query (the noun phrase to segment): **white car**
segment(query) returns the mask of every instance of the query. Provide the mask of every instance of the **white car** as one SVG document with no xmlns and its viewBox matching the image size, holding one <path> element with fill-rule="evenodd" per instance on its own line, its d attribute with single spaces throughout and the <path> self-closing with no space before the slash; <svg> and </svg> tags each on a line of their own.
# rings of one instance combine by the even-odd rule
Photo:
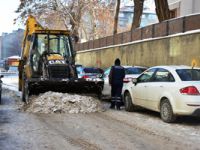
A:
<svg viewBox="0 0 200 150">
<path fill-rule="evenodd" d="M 123 90 L 123 97 L 125 105 L 125 110 L 130 111 L 134 110 L 135 106 L 139 106 L 155 111 L 160 112 L 161 118 L 164 122 L 171 122 L 175 121 L 177 115 L 200 115 L 200 68 L 193 68 L 189 66 L 157 66 L 148 69 L 137 78 L 131 82 L 126 85 Z"/>
<path fill-rule="evenodd" d="M 125 73 L 124 84 L 128 83 L 128 82 L 132 81 L 132 79 L 137 77 L 143 72 L 147 69 L 147 67 L 137 66 L 123 66 L 125 69 Z M 111 68 L 110 66 L 109 68 L 107 68 L 104 72 L 104 85 L 102 93 L 102 96 L 105 98 L 111 98 L 111 86 L 109 84 L 109 76 L 108 78 Z"/>
</svg>

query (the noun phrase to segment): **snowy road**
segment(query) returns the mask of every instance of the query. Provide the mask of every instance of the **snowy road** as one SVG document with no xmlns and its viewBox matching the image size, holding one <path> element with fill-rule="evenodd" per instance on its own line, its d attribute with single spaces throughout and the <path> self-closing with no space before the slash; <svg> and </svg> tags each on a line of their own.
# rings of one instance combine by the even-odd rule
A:
<svg viewBox="0 0 200 150">
<path fill-rule="evenodd" d="M 177 123 L 173 124 L 167 124 L 161 121 L 159 117 L 159 114 L 144 110 L 140 110 L 134 113 L 128 113 L 123 110 L 119 111 L 108 109 L 108 103 L 103 102 L 103 105 L 106 111 L 84 114 L 80 113 L 76 114 L 63 113 L 59 114 L 52 114 L 30 113 L 19 110 L 22 104 L 19 99 L 20 98 L 14 94 L 17 92 L 11 92 L 7 90 L 4 90 L 3 103 L 0 107 L 0 149 L 7 150 L 52 150 L 64 150 L 62 149 L 77 150 L 82 149 L 89 150 L 106 149 L 110 150 L 119 149 L 119 150 L 124 149 L 130 150 L 145 149 L 151 150 L 160 149 L 199 149 L 200 137 L 200 119 L 185 117 L 179 119 Z"/>
<path fill-rule="evenodd" d="M 190 149 L 195 150 L 199 149 L 200 137 L 200 118 L 186 117 L 182 117 L 178 119 L 177 123 L 171 124 L 164 123 L 160 118 L 158 113 L 140 109 L 136 112 L 128 113 L 122 107 L 122 111 L 110 110 L 108 102 L 101 102 L 102 110 L 97 112 L 71 114 L 66 112 L 64 113 L 37 113 L 24 111 L 23 103 L 20 100 L 19 93 L 11 87 L 11 90 L 3 90 L 3 95 L 2 99 L 3 103 L 0 107 L 0 149 L 5 150 L 69 150 L 120 150 L 145 150 L 176 149 L 186 150 Z M 56 99 L 68 96 L 60 94 L 53 94 L 55 100 Z M 71 102 L 74 107 L 75 101 Z M 11 85 L 15 85 L 11 81 Z M 60 96 L 56 98 L 56 95 Z"/>
</svg>

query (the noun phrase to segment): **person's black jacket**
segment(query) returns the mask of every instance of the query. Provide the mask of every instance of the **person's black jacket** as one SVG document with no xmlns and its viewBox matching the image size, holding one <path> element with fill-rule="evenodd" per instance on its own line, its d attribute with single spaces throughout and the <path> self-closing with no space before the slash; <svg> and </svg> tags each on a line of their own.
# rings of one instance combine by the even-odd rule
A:
<svg viewBox="0 0 200 150">
<path fill-rule="evenodd" d="M 109 76 L 109 84 L 112 85 L 123 85 L 123 79 L 125 76 L 125 69 L 121 66 L 112 66 L 111 69 Z"/>
</svg>

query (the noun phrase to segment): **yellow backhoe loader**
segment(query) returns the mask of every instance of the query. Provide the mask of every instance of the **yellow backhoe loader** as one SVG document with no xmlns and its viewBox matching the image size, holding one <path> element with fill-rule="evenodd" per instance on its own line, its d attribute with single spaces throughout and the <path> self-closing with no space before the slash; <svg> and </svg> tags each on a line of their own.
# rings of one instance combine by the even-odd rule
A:
<svg viewBox="0 0 200 150">
<path fill-rule="evenodd" d="M 53 30 L 42 27 L 36 20 L 34 16 L 30 15 L 27 20 L 26 24 L 26 28 L 24 33 L 24 37 L 22 45 L 22 49 L 21 58 L 19 62 L 19 91 L 22 91 L 22 100 L 27 103 L 29 95 L 44 92 L 49 90 L 63 92 L 78 91 L 83 88 L 88 86 L 100 92 L 102 88 L 103 83 L 90 83 L 78 80 L 75 65 L 75 52 L 74 52 L 69 31 L 63 30 Z"/>
</svg>

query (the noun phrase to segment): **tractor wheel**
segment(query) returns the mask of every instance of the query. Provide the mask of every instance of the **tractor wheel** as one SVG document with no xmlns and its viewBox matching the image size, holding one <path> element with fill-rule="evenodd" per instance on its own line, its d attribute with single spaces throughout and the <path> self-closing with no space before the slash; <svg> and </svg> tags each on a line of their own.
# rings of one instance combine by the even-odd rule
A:
<svg viewBox="0 0 200 150">
<path fill-rule="evenodd" d="M 28 103 L 29 93 L 29 86 L 28 82 L 23 74 L 23 78 L 22 91 L 22 101 L 26 103 Z"/>
</svg>

